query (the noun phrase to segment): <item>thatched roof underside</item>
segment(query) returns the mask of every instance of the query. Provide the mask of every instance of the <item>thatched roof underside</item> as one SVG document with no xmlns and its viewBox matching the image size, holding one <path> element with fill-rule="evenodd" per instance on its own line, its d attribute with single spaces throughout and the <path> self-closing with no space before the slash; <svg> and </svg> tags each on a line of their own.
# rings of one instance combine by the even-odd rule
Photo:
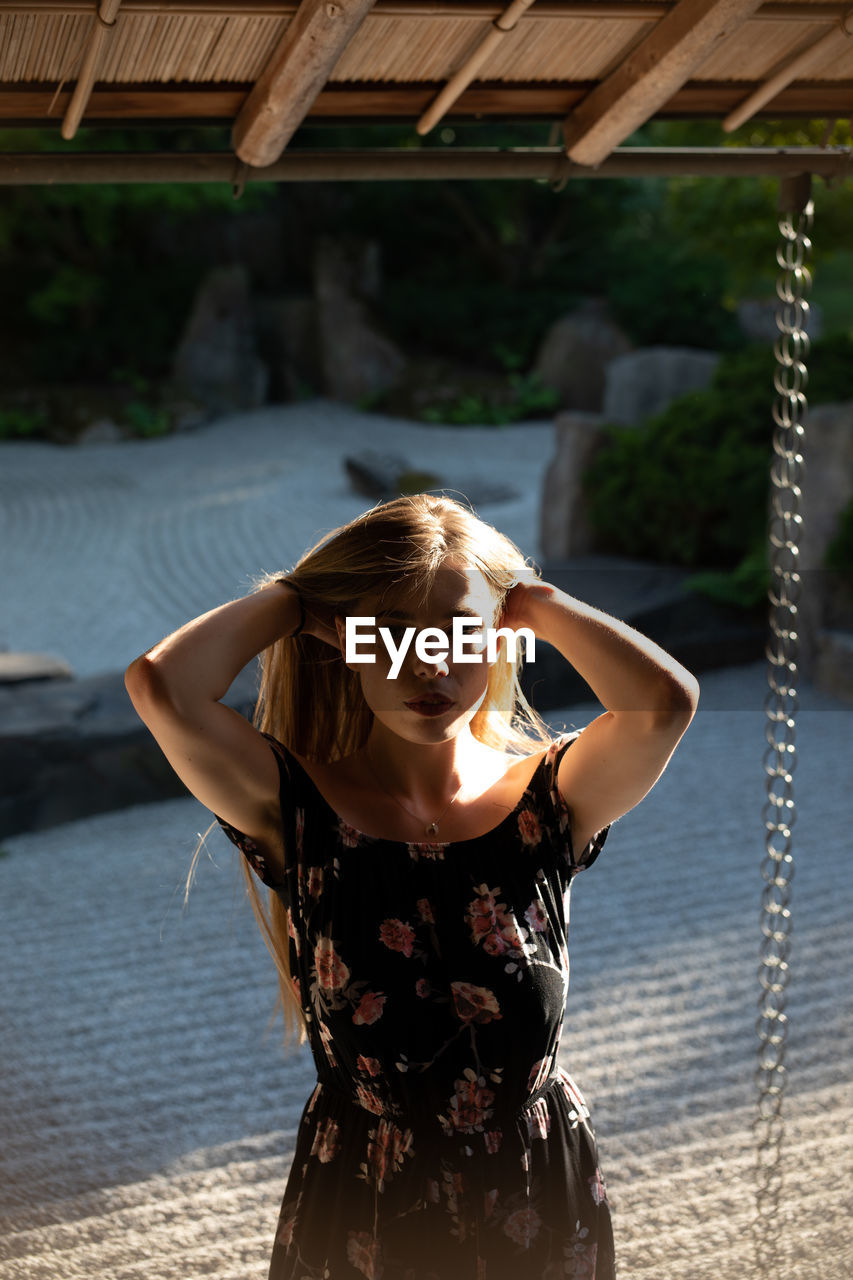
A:
<svg viewBox="0 0 853 1280">
<path fill-rule="evenodd" d="M 302 122 L 410 122 L 424 134 L 441 122 L 481 119 L 561 121 L 566 152 L 577 164 L 598 165 L 641 124 L 655 117 L 716 118 L 731 128 L 755 115 L 837 118 L 853 116 L 853 8 L 807 0 L 759 5 L 755 0 L 681 0 L 677 2 L 517 0 L 507 6 L 478 0 L 438 3 L 415 0 L 304 0 L 299 4 L 268 0 L 227 3 L 222 0 L 31 0 L 30 4 L 0 0 L 0 127 L 55 125 L 69 139 L 81 123 L 182 122 L 232 124 L 235 153 L 247 166 L 272 165 Z"/>
</svg>

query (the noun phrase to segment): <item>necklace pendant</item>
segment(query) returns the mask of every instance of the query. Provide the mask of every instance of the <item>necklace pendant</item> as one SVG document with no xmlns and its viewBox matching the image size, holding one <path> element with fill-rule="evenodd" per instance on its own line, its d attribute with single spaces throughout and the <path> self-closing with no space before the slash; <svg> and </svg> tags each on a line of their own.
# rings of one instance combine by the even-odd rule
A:
<svg viewBox="0 0 853 1280">
<path fill-rule="evenodd" d="M 426 828 L 426 834 L 429 835 L 434 836 L 438 834 L 438 825 L 436 821 L 432 821 Z"/>
</svg>

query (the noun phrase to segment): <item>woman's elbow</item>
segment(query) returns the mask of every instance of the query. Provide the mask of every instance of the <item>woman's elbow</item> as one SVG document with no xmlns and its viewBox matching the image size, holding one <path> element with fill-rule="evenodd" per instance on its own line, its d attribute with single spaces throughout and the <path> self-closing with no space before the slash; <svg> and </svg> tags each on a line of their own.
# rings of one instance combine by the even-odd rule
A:
<svg viewBox="0 0 853 1280">
<path fill-rule="evenodd" d="M 135 709 L 142 717 L 145 708 L 157 705 L 167 699 L 167 693 L 163 675 L 156 660 L 152 659 L 149 653 L 144 653 L 129 664 L 125 672 L 124 681 L 126 690 Z"/>
</svg>

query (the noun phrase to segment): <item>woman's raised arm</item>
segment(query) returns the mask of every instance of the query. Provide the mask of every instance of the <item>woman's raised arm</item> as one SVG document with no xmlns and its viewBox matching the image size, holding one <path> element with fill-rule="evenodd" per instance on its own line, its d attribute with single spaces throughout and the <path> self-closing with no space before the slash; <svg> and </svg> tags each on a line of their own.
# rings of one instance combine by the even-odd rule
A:
<svg viewBox="0 0 853 1280">
<path fill-rule="evenodd" d="M 291 587 L 277 581 L 246 597 L 224 605 L 194 619 L 144 653 L 126 668 L 125 684 L 136 711 L 157 740 L 168 761 L 193 795 L 233 826 L 266 846 L 280 842 L 279 777 L 276 762 L 266 740 L 242 715 L 220 702 L 237 675 L 256 655 L 283 636 L 291 635 L 299 626 L 302 615 L 299 597 Z"/>
<path fill-rule="evenodd" d="M 558 776 L 558 788 L 572 812 L 573 841 L 578 854 L 598 831 L 639 803 L 659 779 L 693 716 L 699 699 L 699 686 L 694 676 L 659 646 L 628 625 L 572 597 L 550 584 L 539 582 L 516 586 L 509 594 L 501 625 L 514 627 L 530 626 L 536 635 L 554 646 L 575 668 L 607 710 L 589 725 L 562 758 Z"/>
</svg>

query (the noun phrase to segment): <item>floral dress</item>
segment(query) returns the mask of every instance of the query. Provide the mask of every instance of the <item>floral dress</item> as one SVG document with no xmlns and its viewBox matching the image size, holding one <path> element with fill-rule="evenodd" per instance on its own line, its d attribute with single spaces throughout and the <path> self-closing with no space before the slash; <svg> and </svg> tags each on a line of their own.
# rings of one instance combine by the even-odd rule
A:
<svg viewBox="0 0 853 1280">
<path fill-rule="evenodd" d="M 363 835 L 340 819 L 287 748 L 270 737 L 280 768 L 286 870 L 277 879 L 249 838 L 218 820 L 288 911 L 292 981 L 303 1012 L 319 1079 L 302 1115 L 270 1265 L 270 1280 L 555 1280 L 560 1276 L 610 1280 L 614 1273 L 610 1215 L 586 1104 L 573 1080 L 556 1064 L 568 983 L 568 893 L 573 876 L 596 859 L 610 828 L 603 829 L 578 856 L 571 848 L 569 812 L 556 787 L 557 764 L 578 734 L 552 742 L 514 811 L 483 837 L 449 843 L 407 843 Z"/>
</svg>

